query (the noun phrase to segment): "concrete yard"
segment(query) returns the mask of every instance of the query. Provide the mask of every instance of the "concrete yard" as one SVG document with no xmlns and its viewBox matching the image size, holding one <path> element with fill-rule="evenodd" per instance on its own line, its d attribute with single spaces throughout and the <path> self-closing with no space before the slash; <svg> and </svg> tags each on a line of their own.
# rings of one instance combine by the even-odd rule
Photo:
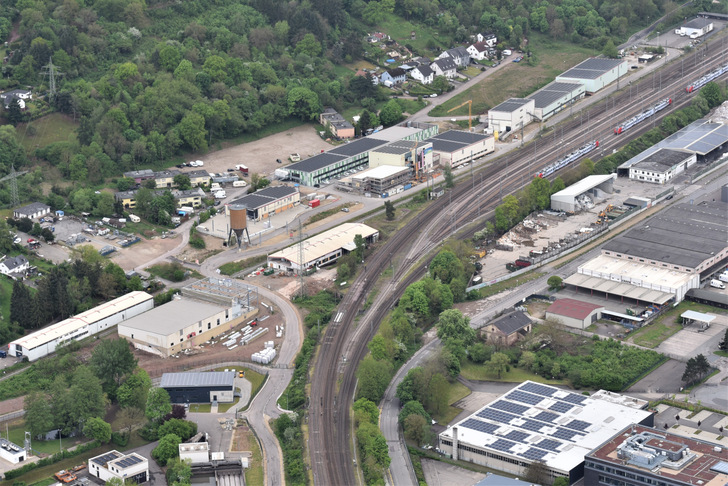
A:
<svg viewBox="0 0 728 486">
<path fill-rule="evenodd" d="M 424 474 L 427 484 L 431 486 L 468 485 L 474 484 L 483 479 L 486 475 L 438 461 L 430 459 L 421 459 Z"/>
</svg>

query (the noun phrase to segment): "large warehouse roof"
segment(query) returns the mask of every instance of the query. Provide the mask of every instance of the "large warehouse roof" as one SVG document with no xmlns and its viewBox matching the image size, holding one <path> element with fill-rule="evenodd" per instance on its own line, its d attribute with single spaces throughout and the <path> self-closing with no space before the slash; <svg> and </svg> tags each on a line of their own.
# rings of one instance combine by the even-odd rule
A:
<svg viewBox="0 0 728 486">
<path fill-rule="evenodd" d="M 345 223 L 308 239 L 303 242 L 304 250 L 304 261 L 300 262 L 299 249 L 299 245 L 294 245 L 269 255 L 268 259 L 273 259 L 286 260 L 301 266 L 306 263 L 314 261 L 326 255 L 339 249 L 344 248 L 352 244 L 356 235 L 359 234 L 365 239 L 378 233 L 377 230 L 361 223 Z"/>
<path fill-rule="evenodd" d="M 322 169 L 347 158 L 343 155 L 330 153 L 322 153 L 285 167 L 285 170 L 291 171 L 312 172 Z"/>
<path fill-rule="evenodd" d="M 589 176 L 570 186 L 552 195 L 551 198 L 560 198 L 565 197 L 574 198 L 599 185 L 612 179 L 616 179 L 616 174 L 607 174 L 605 175 L 595 175 Z"/>
<path fill-rule="evenodd" d="M 663 148 L 679 150 L 687 150 L 704 156 L 724 144 L 728 142 L 728 125 L 720 123 L 714 123 L 706 119 L 701 119 L 694 122 L 668 137 L 664 140 L 656 144 L 619 166 L 618 170 L 625 170 L 657 151 Z"/>
<path fill-rule="evenodd" d="M 295 194 L 298 191 L 294 188 L 286 186 L 271 186 L 255 192 L 255 193 L 246 195 L 239 199 L 232 202 L 231 205 L 241 205 L 251 210 L 265 206 L 275 201 Z"/>
<path fill-rule="evenodd" d="M 498 454 L 508 454 L 523 461 L 543 461 L 550 468 L 567 472 L 579 466 L 584 460 L 584 455 L 628 425 L 644 421 L 652 413 L 642 409 L 648 402 L 606 392 L 598 392 L 590 397 L 549 386 L 526 381 L 503 396 L 456 424 L 458 443 L 465 445 L 470 445 L 491 450 Z M 449 440 L 453 438 L 453 425 L 439 435 Z"/>
<path fill-rule="evenodd" d="M 458 130 L 450 130 L 434 136 L 424 141 L 423 143 L 432 143 L 433 150 L 439 152 L 454 152 L 465 149 L 471 145 L 481 142 L 490 136 L 477 133 Z"/>
<path fill-rule="evenodd" d="M 537 108 L 543 108 L 548 106 L 565 95 L 570 94 L 583 88 L 583 84 L 579 83 L 553 82 L 528 97 L 528 98 L 534 100 L 535 106 Z"/>
<path fill-rule="evenodd" d="M 195 372 L 163 373 L 160 383 L 160 388 L 182 388 L 197 387 L 220 386 L 234 386 L 236 372 L 222 371 L 216 372 Z"/>
<path fill-rule="evenodd" d="M 645 223 L 644 221 L 626 233 L 606 243 L 602 250 L 651 260 L 664 262 L 693 269 L 698 267 L 702 262 L 719 254 L 728 246 L 728 221 L 725 203 L 705 202 L 697 205 L 678 204 L 660 212 Z"/>
<path fill-rule="evenodd" d="M 564 284 L 571 285 L 576 287 L 589 289 L 608 294 L 633 299 L 642 302 L 647 302 L 661 305 L 669 301 L 674 298 L 673 294 L 634 285 L 577 273 L 570 276 L 564 280 Z"/>
<path fill-rule="evenodd" d="M 663 171 L 668 170 L 680 163 L 691 157 L 694 153 L 687 151 L 663 148 L 649 155 L 636 164 L 634 166 L 644 170 L 659 171 Z"/>
<path fill-rule="evenodd" d="M 25 349 L 32 349 L 74 332 L 88 325 L 99 321 L 131 307 L 153 299 L 153 297 L 145 292 L 138 291 L 134 291 L 106 303 L 97 306 L 89 310 L 23 337 L 13 342 L 16 346 L 21 346 Z"/>
<path fill-rule="evenodd" d="M 557 80 L 561 78 L 576 79 L 595 79 L 607 72 L 626 62 L 625 60 L 615 59 L 590 58 L 577 65 L 558 76 L 557 75 Z"/>
<path fill-rule="evenodd" d="M 210 317 L 224 310 L 225 307 L 201 301 L 181 298 L 155 308 L 143 314 L 134 317 L 124 322 L 123 327 L 142 330 L 165 336 L 175 333 L 187 326 Z"/>
<path fill-rule="evenodd" d="M 408 172 L 412 169 L 408 167 L 385 165 L 379 166 L 362 171 L 351 176 L 351 179 L 363 180 L 367 178 L 378 179 L 382 179 L 396 175 L 397 175 L 403 172 Z"/>
<path fill-rule="evenodd" d="M 499 112 L 511 113 L 524 106 L 529 103 L 532 99 L 524 98 L 511 98 L 498 105 L 491 109 L 490 111 Z"/>
</svg>

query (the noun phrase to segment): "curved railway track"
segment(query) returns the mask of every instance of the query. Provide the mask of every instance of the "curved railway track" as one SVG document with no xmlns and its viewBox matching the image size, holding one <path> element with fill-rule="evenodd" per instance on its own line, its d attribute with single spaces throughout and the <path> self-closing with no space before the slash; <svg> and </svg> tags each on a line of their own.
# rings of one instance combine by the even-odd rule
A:
<svg viewBox="0 0 728 486">
<path fill-rule="evenodd" d="M 589 154 L 594 161 L 636 138 L 657 124 L 663 117 L 688 104 L 696 94 L 686 93 L 685 86 L 727 60 L 724 42 L 715 42 L 663 67 L 659 71 L 580 111 L 554 128 L 552 133 L 540 137 L 523 147 L 495 160 L 462 180 L 445 196 L 429 204 L 418 216 L 389 238 L 368 258 L 364 270 L 345 295 L 323 336 L 313 375 L 308 413 L 310 458 L 315 485 L 348 485 L 358 483 L 352 455 L 353 449 L 349 412 L 356 385 L 356 368 L 368 351 L 366 344 L 373 336 L 382 320 L 406 287 L 422 276 L 429 261 L 422 258 L 458 229 L 490 212 L 507 195 L 526 185 L 536 171 L 590 140 L 600 140 L 599 152 Z M 620 135 L 615 135 L 613 129 L 615 125 L 666 97 L 674 99 L 671 107 L 637 125 Z M 382 285 L 375 300 L 356 325 L 355 319 L 382 272 L 398 258 L 399 263 L 391 281 Z M 569 168 L 553 173 L 549 178 L 554 178 Z"/>
</svg>

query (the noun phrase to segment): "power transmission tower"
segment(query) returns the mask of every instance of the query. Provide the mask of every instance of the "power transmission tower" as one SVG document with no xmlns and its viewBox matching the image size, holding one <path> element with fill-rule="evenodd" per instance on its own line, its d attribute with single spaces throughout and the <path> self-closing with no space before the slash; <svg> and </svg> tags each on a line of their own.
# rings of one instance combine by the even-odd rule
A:
<svg viewBox="0 0 728 486">
<path fill-rule="evenodd" d="M 49 77 L 49 89 L 48 100 L 51 105 L 55 99 L 57 94 L 56 85 L 56 76 L 61 76 L 65 74 L 57 70 L 56 66 L 53 65 L 51 56 L 47 65 L 43 66 L 41 74 L 45 77 Z"/>
<path fill-rule="evenodd" d="M 305 296 L 304 289 L 304 262 L 304 245 L 302 227 L 301 223 L 301 219 L 299 217 L 298 226 L 298 235 L 299 239 L 298 246 L 298 253 L 300 269 L 299 268 L 300 290 L 300 295 L 302 299 Z"/>
<path fill-rule="evenodd" d="M 17 207 L 20 203 L 18 194 L 17 179 L 17 174 L 14 168 L 14 164 L 11 167 L 11 172 L 9 176 L 10 180 L 11 204 L 12 207 Z"/>
</svg>

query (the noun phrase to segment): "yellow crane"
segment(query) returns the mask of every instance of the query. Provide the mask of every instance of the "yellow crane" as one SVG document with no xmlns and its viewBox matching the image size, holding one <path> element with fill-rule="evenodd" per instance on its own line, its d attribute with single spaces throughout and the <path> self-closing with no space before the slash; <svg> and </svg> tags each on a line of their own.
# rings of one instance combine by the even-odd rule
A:
<svg viewBox="0 0 728 486">
<path fill-rule="evenodd" d="M 472 100 L 468 100 L 463 103 L 449 110 L 448 110 L 447 114 L 457 109 L 462 107 L 467 104 L 468 104 L 469 122 L 469 131 L 471 130 L 472 126 L 472 116 L 471 112 L 472 106 Z"/>
</svg>

